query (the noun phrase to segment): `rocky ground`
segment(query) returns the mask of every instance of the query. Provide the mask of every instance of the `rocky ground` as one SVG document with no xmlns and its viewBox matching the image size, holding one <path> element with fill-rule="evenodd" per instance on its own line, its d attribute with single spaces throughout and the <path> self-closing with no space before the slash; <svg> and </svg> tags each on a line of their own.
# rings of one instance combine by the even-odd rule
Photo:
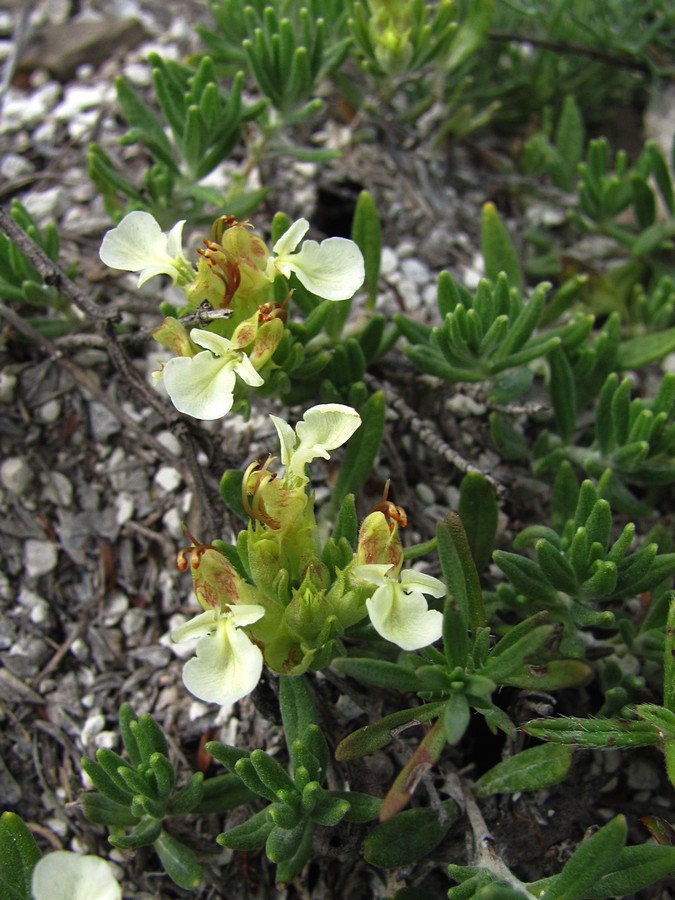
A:
<svg viewBox="0 0 675 900">
<path fill-rule="evenodd" d="M 268 407 L 258 405 L 248 423 L 233 418 L 204 429 L 179 422 L 167 403 L 153 403 L 132 382 L 145 384 L 159 357 L 150 342 L 128 343 L 132 379 L 113 365 L 103 339 L 86 323 L 74 334 L 47 344 L 5 316 L 0 349 L 0 722 L 0 795 L 3 807 L 17 811 L 35 832 L 43 849 L 76 848 L 116 860 L 127 898 L 187 897 L 167 880 L 151 851 L 129 856 L 109 849 L 103 831 L 85 821 L 77 801 L 86 782 L 78 760 L 104 746 L 120 750 L 115 717 L 121 702 L 130 702 L 137 712 L 151 711 L 162 724 L 185 774 L 204 762 L 200 747 L 210 738 L 269 750 L 283 743 L 274 710 L 272 681 L 232 710 L 219 710 L 191 698 L 182 686 L 180 649 L 169 642 L 169 632 L 193 610 L 190 579 L 175 568 L 176 551 L 186 543 L 182 523 L 201 538 L 230 537 L 231 526 L 214 495 L 223 468 L 243 466 L 274 447 Z M 10 67 L 19 13 L 0 13 L 0 46 L 11 81 L 5 85 L 0 131 L 0 202 L 18 197 L 39 221 L 55 219 L 62 237 L 62 264 L 77 263 L 77 282 L 100 309 L 122 311 L 125 322 L 144 330 L 156 324 L 156 280 L 139 292 L 133 279 L 106 270 L 96 256 L 100 239 L 110 222 L 86 173 L 85 152 L 90 140 L 114 148 L 123 126 L 115 114 L 113 77 L 121 71 L 140 88 L 151 83 L 145 60 L 150 49 L 179 58 L 194 47 L 193 23 L 207 14 L 201 2 L 79 3 L 82 19 L 105 26 L 76 34 L 68 1 L 41 3 L 16 67 Z M 341 162 L 322 169 L 300 164 L 279 170 L 266 206 L 252 218 L 264 230 L 276 208 L 305 216 L 329 235 L 345 225 L 329 220 L 341 198 L 353 203 L 354 187 L 368 186 L 386 211 L 382 287 L 383 306 L 429 317 L 435 300 L 434 273 L 446 267 L 469 283 L 475 282 L 478 209 L 500 191 L 499 176 L 464 147 L 449 161 L 426 159 L 394 135 L 388 143 L 346 148 Z M 505 467 L 489 445 L 481 392 L 458 392 L 413 375 L 397 358 L 375 374 L 394 398 L 390 427 L 369 489 L 375 497 L 390 476 L 417 538 L 429 537 L 438 518 L 456 507 L 462 462 L 450 449 L 491 475 L 502 487 L 502 539 L 506 544 L 545 492 L 526 470 Z M 637 819 L 645 812 L 669 814 L 661 761 L 655 751 L 622 763 L 617 754 L 587 755 L 579 760 L 572 783 L 536 797 L 498 799 L 486 804 L 485 815 L 507 861 L 527 878 L 558 869 L 587 827 L 621 811 L 629 815 L 632 842 L 646 839 Z M 274 888 L 272 866 L 220 850 L 213 840 L 224 824 L 214 816 L 186 825 L 179 835 L 213 862 L 214 881 L 197 892 L 202 898 L 388 896 L 396 886 L 391 876 L 362 864 L 358 851 L 361 833 L 343 835 L 351 849 L 347 860 L 327 844 L 303 885 Z M 336 743 L 375 701 L 357 688 L 346 705 L 329 675 L 322 681 L 326 729 Z M 413 738 L 402 739 L 393 756 L 383 754 L 345 773 L 354 788 L 383 794 Z M 484 770 L 498 760 L 499 746 L 477 727 L 452 762 Z M 422 865 L 417 879 L 428 897 L 443 897 L 448 885 L 443 868 Z M 513 695 L 510 712 L 523 722 L 547 699 Z M 465 852 L 464 830 L 456 828 L 443 859 L 459 861 Z M 419 436 L 419 417 L 430 420 L 440 440 L 431 448 Z M 316 467 L 319 501 L 328 494 L 329 471 Z M 648 895 L 663 900 L 673 895 L 666 886 Z M 142 161 L 132 149 L 127 159 L 131 169 Z M 344 126 L 335 122 L 335 141 L 342 141 Z"/>
</svg>

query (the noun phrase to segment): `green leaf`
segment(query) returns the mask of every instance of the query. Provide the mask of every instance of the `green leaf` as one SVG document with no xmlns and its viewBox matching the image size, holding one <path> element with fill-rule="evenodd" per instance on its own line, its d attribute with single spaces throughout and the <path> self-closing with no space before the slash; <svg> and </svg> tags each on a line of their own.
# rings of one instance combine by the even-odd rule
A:
<svg viewBox="0 0 675 900">
<path fill-rule="evenodd" d="M 134 827 L 131 831 L 125 834 L 109 834 L 109 841 L 113 846 L 119 849 L 127 849 L 148 846 L 157 840 L 162 830 L 162 822 L 161 818 L 148 816 L 141 819 Z"/>
<path fill-rule="evenodd" d="M 201 808 L 202 799 L 204 794 L 204 776 L 202 772 L 195 772 L 191 777 L 187 783 L 174 794 L 167 808 L 167 815 L 182 815 L 191 812 L 196 808 Z M 222 775 L 217 778 L 230 779 L 235 782 L 238 786 L 242 786 L 240 780 L 232 775 Z M 210 779 L 210 781 L 214 781 L 218 779 Z"/>
<path fill-rule="evenodd" d="M 474 791 L 479 797 L 497 793 L 511 793 L 524 790 L 537 790 L 563 781 L 568 773 L 574 751 L 572 747 L 558 744 L 545 744 L 523 750 L 499 763 L 478 779 L 474 786 Z"/>
<path fill-rule="evenodd" d="M 259 748 L 252 751 L 249 759 L 259 779 L 272 794 L 279 797 L 281 791 L 287 791 L 292 794 L 296 791 L 294 783 L 288 774 L 278 761 Z M 238 774 L 244 761 L 241 761 L 236 767 Z"/>
<path fill-rule="evenodd" d="M 384 423 L 386 411 L 386 401 L 383 391 L 378 391 L 371 395 L 367 402 L 359 411 L 362 419 L 362 423 L 350 440 L 345 450 L 338 476 L 333 487 L 332 504 L 337 507 L 348 493 L 357 493 L 372 471 L 373 462 L 379 450 L 384 430 Z"/>
<path fill-rule="evenodd" d="M 550 639 L 555 630 L 555 626 L 547 624 L 536 624 L 536 617 L 531 617 L 511 630 L 508 634 L 497 643 L 490 654 L 482 673 L 497 684 L 503 684 L 504 680 L 512 676 L 524 667 L 524 663 L 541 651 L 544 646 Z"/>
<path fill-rule="evenodd" d="M 163 829 L 158 839 L 154 842 L 154 846 L 169 877 L 180 887 L 186 890 L 195 890 L 202 881 L 202 870 L 193 851 Z"/>
<path fill-rule="evenodd" d="M 571 564 L 563 553 L 555 547 L 546 539 L 542 539 L 536 542 L 537 561 L 548 582 L 557 590 L 564 592 L 573 597 L 576 596 L 579 586 L 575 572 Z"/>
<path fill-rule="evenodd" d="M 202 798 L 195 807 L 190 806 L 190 811 L 200 814 L 222 813 L 252 800 L 256 795 L 245 786 L 236 774 L 227 773 L 210 778 L 204 781 L 202 787 Z M 180 790 L 175 796 L 174 801 L 178 805 L 180 798 Z M 173 803 L 170 808 L 170 813 L 174 812 Z M 189 782 L 183 790 L 190 786 Z M 182 812 L 182 808 L 175 811 Z"/>
<path fill-rule="evenodd" d="M 299 838 L 287 842 L 287 851 L 292 850 L 291 854 L 278 863 L 276 875 L 278 881 L 285 882 L 291 881 L 294 877 L 300 873 L 309 859 L 311 854 L 315 825 L 310 821 L 306 821 L 298 827 L 302 830 Z M 279 830 L 276 841 L 272 841 L 273 851 L 278 854 L 283 852 L 281 848 L 284 833 Z M 271 832 L 266 848 L 270 847 L 270 840 L 275 832 Z M 268 857 L 273 858 L 268 849 Z"/>
<path fill-rule="evenodd" d="M 133 814 L 130 809 L 130 799 L 123 805 L 98 792 L 86 792 L 81 797 L 84 814 L 88 820 L 97 824 L 102 824 L 112 828 L 122 828 L 134 826 L 138 823 L 138 817 Z"/>
<path fill-rule="evenodd" d="M 494 491 L 485 476 L 478 472 L 469 472 L 464 477 L 460 485 L 460 495 L 458 513 L 466 533 L 467 538 L 476 567 L 479 572 L 486 568 L 490 561 L 497 529 L 498 517 L 498 506 Z"/>
<path fill-rule="evenodd" d="M 576 426 L 577 410 L 576 390 L 573 371 L 566 353 L 560 346 L 548 354 L 550 370 L 550 391 L 557 430 L 564 443 L 571 443 Z"/>
<path fill-rule="evenodd" d="M 155 158 L 171 168 L 178 174 L 178 168 L 173 157 L 172 149 L 164 131 L 161 121 L 155 113 L 126 80 L 121 75 L 115 79 L 117 98 L 125 118 L 131 127 L 137 130 L 141 141 L 147 145 Z"/>
<path fill-rule="evenodd" d="M 364 842 L 364 857 L 370 864 L 386 868 L 397 868 L 411 864 L 429 853 L 440 843 L 459 816 L 459 809 L 453 800 L 449 799 L 442 802 L 442 811 L 437 811 L 430 808 L 416 808 L 402 811 L 391 819 L 378 825 L 369 833 Z"/>
<path fill-rule="evenodd" d="M 420 724 L 438 717 L 443 711 L 445 707 L 445 701 L 437 701 L 420 706 L 395 712 L 371 724 L 366 725 L 341 740 L 335 751 L 335 758 L 339 761 L 345 761 L 361 757 L 375 752 L 391 743 L 395 734 L 403 728 L 416 724 Z"/>
<path fill-rule="evenodd" d="M 585 662 L 575 659 L 562 659 L 560 660 L 551 660 L 545 664 L 525 666 L 502 679 L 502 684 L 529 690 L 538 690 L 549 691 L 581 685 L 591 680 L 593 669 Z"/>
<path fill-rule="evenodd" d="M 577 848 L 555 880 L 552 886 L 547 889 L 544 895 L 545 900 L 586 900 L 589 890 L 595 885 L 599 878 L 611 870 L 613 864 L 624 848 L 627 830 L 624 816 L 616 816 Z"/>
<path fill-rule="evenodd" d="M 123 796 L 130 800 L 136 788 L 131 787 L 125 778 L 121 775 L 119 770 L 131 771 L 129 764 L 126 760 L 113 751 L 103 747 L 96 751 L 97 762 L 111 781 L 115 784 Z M 86 765 L 83 758 L 82 764 L 84 768 Z"/>
<path fill-rule="evenodd" d="M 381 258 L 382 240 L 380 219 L 373 196 L 369 191 L 361 190 L 357 202 L 352 225 L 352 239 L 357 245 L 363 254 L 365 267 L 365 283 L 368 293 L 367 307 L 373 309 L 377 300 L 378 282 Z"/>
<path fill-rule="evenodd" d="M 32 834 L 19 816 L 7 810 L 0 817 L 0 895 L 3 900 L 31 900 L 32 896 L 31 886 L 33 869 L 40 858 L 40 852 Z"/>
<path fill-rule="evenodd" d="M 344 817 L 344 822 L 355 823 L 363 823 L 374 820 L 378 817 L 382 803 L 380 798 L 354 791 L 331 791 L 332 795 L 348 801 L 350 807 Z"/>
<path fill-rule="evenodd" d="M 596 884 L 588 887 L 585 896 L 590 900 L 604 900 L 608 898 L 633 896 L 637 891 L 647 887 L 656 881 L 675 872 L 675 847 L 654 845 L 648 845 L 624 847 L 610 871 L 597 880 Z"/>
<path fill-rule="evenodd" d="M 305 800 L 312 806 L 310 817 L 315 823 L 328 827 L 333 827 L 343 820 L 350 808 L 350 804 L 347 798 L 336 796 L 333 792 L 324 790 L 315 782 L 308 784 L 303 794 L 303 805 Z"/>
<path fill-rule="evenodd" d="M 147 765 L 154 753 L 159 753 L 168 758 L 169 750 L 167 742 L 161 728 L 149 713 L 144 713 L 138 718 L 136 722 L 131 722 L 130 727 L 136 739 L 139 751 L 143 760 Z"/>
<path fill-rule="evenodd" d="M 485 263 L 486 276 L 495 282 L 501 271 L 505 273 L 511 286 L 522 290 L 522 276 L 518 254 L 507 230 L 494 204 L 489 202 L 483 205 L 481 223 L 481 245 Z"/>
<path fill-rule="evenodd" d="M 452 745 L 457 745 L 465 733 L 470 721 L 471 713 L 467 699 L 464 693 L 459 691 L 454 691 L 446 702 L 443 714 L 443 726 L 447 742 Z"/>
<path fill-rule="evenodd" d="M 443 641 L 444 651 L 450 670 L 458 667 L 462 669 L 466 667 L 469 660 L 471 650 L 467 628 L 467 624 L 462 611 L 458 608 L 454 597 L 447 597 L 444 605 L 443 618 Z"/>
<path fill-rule="evenodd" d="M 332 665 L 340 672 L 363 682 L 380 687 L 403 691 L 416 691 L 421 690 L 420 680 L 415 672 L 404 668 L 395 663 L 389 661 L 367 658 L 354 658 L 344 657 L 333 660 Z"/>
<path fill-rule="evenodd" d="M 245 822 L 220 834 L 217 838 L 217 842 L 223 846 L 233 850 L 247 851 L 251 852 L 264 846 L 270 833 L 275 826 L 270 816 L 268 807 L 252 816 Z"/>
<path fill-rule="evenodd" d="M 617 366 L 623 370 L 640 368 L 650 363 L 659 361 L 675 351 L 675 327 L 641 335 L 621 342 L 618 352 Z"/>
<path fill-rule="evenodd" d="M 585 137 L 583 121 L 578 107 L 573 96 L 569 95 L 564 99 L 561 113 L 558 122 L 555 137 L 555 145 L 565 166 L 565 183 L 560 186 L 565 190 L 570 190 L 577 167 L 583 156 Z"/>
<path fill-rule="evenodd" d="M 269 834 L 266 844 L 266 853 L 269 859 L 277 863 L 284 862 L 294 858 L 305 842 L 307 829 L 312 833 L 315 825 L 309 820 L 303 820 L 290 829 L 275 826 Z"/>
<path fill-rule="evenodd" d="M 241 470 L 226 470 L 222 476 L 219 485 L 219 490 L 221 497 L 230 510 L 243 520 L 247 522 L 248 516 L 243 504 L 242 495 L 243 473 Z"/>
<path fill-rule="evenodd" d="M 442 571 L 449 595 L 454 597 L 470 630 L 474 636 L 479 628 L 486 624 L 482 593 L 470 547 L 461 519 L 457 514 L 451 513 L 437 527 L 438 553 Z"/>
<path fill-rule="evenodd" d="M 670 592 L 670 598 L 667 622 L 666 627 L 666 635 L 664 653 L 664 707 L 675 714 L 675 593 Z"/>
<path fill-rule="evenodd" d="M 150 766 L 154 775 L 160 800 L 166 800 L 169 796 L 173 788 L 175 781 L 175 772 L 173 766 L 164 754 L 160 753 L 154 753 L 150 759 Z"/>
<path fill-rule="evenodd" d="M 496 550 L 493 555 L 493 559 L 511 582 L 517 591 L 545 606 L 555 599 L 555 590 L 544 579 L 540 567 L 533 561 L 525 557 L 505 551 Z"/>
<path fill-rule="evenodd" d="M 87 774 L 98 791 L 117 804 L 128 807 L 130 801 L 134 791 L 126 785 L 121 786 L 118 779 L 114 779 L 110 777 L 104 768 L 96 762 L 86 757 L 82 757 L 80 762 L 82 768 Z"/>
<path fill-rule="evenodd" d="M 658 743 L 660 736 L 658 730 L 650 723 L 625 719 L 610 719 L 567 717 L 534 719 L 521 726 L 525 732 L 542 740 L 575 745 L 581 747 L 602 749 L 647 746 Z"/>
<path fill-rule="evenodd" d="M 132 731 L 131 724 L 137 721 L 138 718 L 129 703 L 123 703 L 119 712 L 119 720 L 120 730 L 125 749 L 133 766 L 136 767 L 142 763 L 143 759 L 140 752 L 134 732 Z"/>
<path fill-rule="evenodd" d="M 308 726 L 317 724 L 317 714 L 312 697 L 306 679 L 302 676 L 279 676 L 279 700 L 286 742 L 292 760 L 293 756 L 293 746 L 296 741 L 302 741 Z"/>
</svg>

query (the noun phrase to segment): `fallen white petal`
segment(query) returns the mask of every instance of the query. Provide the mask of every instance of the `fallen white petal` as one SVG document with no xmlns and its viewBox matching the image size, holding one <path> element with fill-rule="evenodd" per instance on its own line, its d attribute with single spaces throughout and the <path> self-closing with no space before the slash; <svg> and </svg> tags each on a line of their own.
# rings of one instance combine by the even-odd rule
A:
<svg viewBox="0 0 675 900">
<path fill-rule="evenodd" d="M 114 876 L 110 865 L 104 860 L 92 855 L 82 855 L 67 851 L 56 851 L 48 854 L 38 861 L 33 871 L 32 882 L 32 892 L 33 900 L 121 900 L 122 896 L 121 888 Z"/>
</svg>

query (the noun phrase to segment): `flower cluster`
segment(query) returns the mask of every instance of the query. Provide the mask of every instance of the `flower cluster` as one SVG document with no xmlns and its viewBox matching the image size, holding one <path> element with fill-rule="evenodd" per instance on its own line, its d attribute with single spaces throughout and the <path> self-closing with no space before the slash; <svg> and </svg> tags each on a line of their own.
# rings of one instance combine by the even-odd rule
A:
<svg viewBox="0 0 675 900">
<path fill-rule="evenodd" d="M 127 214 L 117 226 L 105 234 L 99 253 L 106 266 L 139 273 L 138 287 L 154 276 L 165 274 L 185 293 L 188 312 L 204 304 L 210 309 L 226 309 L 231 315 L 205 327 L 195 327 L 188 333 L 176 318 L 167 318 L 154 336 L 178 355 L 167 362 L 155 380 L 162 379 L 170 398 L 179 411 L 202 420 L 218 419 L 230 412 L 241 383 L 254 388 L 264 385 L 264 371 L 273 366 L 272 357 L 281 339 L 285 314 L 270 316 L 265 310 L 270 304 L 272 286 L 279 275 L 287 279 L 294 275 L 304 288 L 323 299 L 334 301 L 350 299 L 364 282 L 364 260 L 355 242 L 334 236 L 319 243 L 303 239 L 310 227 L 306 219 L 299 219 L 275 242 L 271 254 L 262 240 L 250 231 L 246 222 L 236 222 L 233 217 L 221 217 L 214 222 L 210 237 L 199 250 L 197 269 L 187 260 L 182 248 L 183 220 L 165 234 L 150 213 L 138 211 Z"/>
<path fill-rule="evenodd" d="M 282 473 L 272 471 L 273 458 L 250 465 L 242 479 L 242 497 L 252 522 L 227 555 L 216 547 L 196 542 L 180 554 L 181 568 L 191 567 L 196 596 L 204 611 L 171 633 L 177 643 L 197 638 L 196 655 L 184 667 L 184 681 L 189 691 L 201 699 L 228 705 L 248 694 L 258 682 L 264 664 L 282 674 L 299 674 L 309 667 L 320 668 L 338 651 L 339 638 L 352 626 L 368 616 L 376 634 L 406 650 L 416 650 L 440 639 L 443 614 L 429 607 L 425 594 L 440 599 L 446 592 L 441 581 L 421 572 L 402 570 L 403 552 L 397 522 L 376 509 L 367 515 L 361 527 L 355 551 L 344 567 L 333 571 L 322 560 L 307 467 L 315 458 L 329 459 L 331 452 L 344 444 L 360 426 L 361 418 L 353 408 L 337 404 L 325 404 L 310 408 L 294 429 L 279 417 L 271 416 L 279 438 Z M 239 566 L 231 561 L 237 551 Z"/>
</svg>

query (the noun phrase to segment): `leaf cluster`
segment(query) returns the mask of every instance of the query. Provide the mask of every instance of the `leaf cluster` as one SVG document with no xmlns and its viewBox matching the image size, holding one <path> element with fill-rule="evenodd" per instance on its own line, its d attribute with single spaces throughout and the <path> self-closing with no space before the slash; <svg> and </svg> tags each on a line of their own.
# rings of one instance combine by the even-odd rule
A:
<svg viewBox="0 0 675 900">
<path fill-rule="evenodd" d="M 325 788 L 329 762 L 328 745 L 317 723 L 314 705 L 305 680 L 282 675 L 279 684 L 281 708 L 290 763 L 288 771 L 271 755 L 262 750 L 246 751 L 212 741 L 206 746 L 210 753 L 230 770 L 252 794 L 268 801 L 266 806 L 243 823 L 226 830 L 217 839 L 220 844 L 233 850 L 250 851 L 265 847 L 266 855 L 277 866 L 276 879 L 286 883 L 299 874 L 311 856 L 314 836 L 317 826 L 336 827 L 341 822 L 364 823 L 377 817 L 380 805 L 378 798 L 352 791 L 336 791 Z"/>
<path fill-rule="evenodd" d="M 542 900 L 604 900 L 614 897 L 628 896 L 671 873 L 675 862 L 675 847 L 655 845 L 626 846 L 627 826 L 624 816 L 616 816 L 579 845 L 558 874 L 527 884 L 509 882 L 485 867 L 449 865 L 450 876 L 460 885 L 448 891 L 449 900 L 520 900 L 524 897 L 536 897 Z"/>
<path fill-rule="evenodd" d="M 247 801 L 252 795 L 231 775 L 205 781 L 201 772 L 195 772 L 183 787 L 176 788 L 176 773 L 170 760 L 167 740 L 151 714 L 137 716 L 126 702 L 120 709 L 119 726 L 128 760 L 108 748 L 98 748 L 95 760 L 84 756 L 80 763 L 97 790 L 83 794 L 82 801 L 85 814 L 90 821 L 109 827 L 109 843 L 123 850 L 152 845 L 168 874 L 176 884 L 186 889 L 194 889 L 201 881 L 202 869 L 194 851 L 172 835 L 165 825 L 166 818 L 187 814 L 222 811 Z"/>
<path fill-rule="evenodd" d="M 225 200 L 229 212 L 239 214 L 233 197 L 227 198 L 199 183 L 230 155 L 241 139 L 243 124 L 257 118 L 264 110 L 265 100 L 246 105 L 242 98 L 244 75 L 241 71 L 233 77 L 229 91 L 219 84 L 212 60 L 205 56 L 197 66 L 166 59 L 154 52 L 150 56 L 156 97 L 162 113 L 161 118 L 122 75 L 117 78 L 117 97 L 121 112 L 130 128 L 121 139 L 122 145 L 142 144 L 154 162 L 145 171 L 143 190 L 138 188 L 120 172 L 116 164 L 98 144 L 91 144 L 88 153 L 89 173 L 102 195 L 111 216 L 117 217 L 121 211 L 120 194 L 135 208 L 148 208 L 161 223 L 172 223 L 179 215 L 198 216 L 205 203 L 221 206 Z M 239 199 L 241 211 L 262 199 L 259 193 L 255 198 Z M 164 120 L 171 130 L 166 133 Z"/>
<path fill-rule="evenodd" d="M 70 332 L 74 322 L 69 303 L 54 284 L 48 284 L 14 242 L 4 232 L 0 232 L 0 297 L 16 306 L 28 323 L 46 337 L 53 338 Z M 10 206 L 10 214 L 17 223 L 42 250 L 51 261 L 56 262 L 60 251 L 60 239 L 55 225 L 51 220 L 41 229 L 20 201 L 13 199 Z M 57 315 L 44 316 L 46 311 Z"/>
</svg>

